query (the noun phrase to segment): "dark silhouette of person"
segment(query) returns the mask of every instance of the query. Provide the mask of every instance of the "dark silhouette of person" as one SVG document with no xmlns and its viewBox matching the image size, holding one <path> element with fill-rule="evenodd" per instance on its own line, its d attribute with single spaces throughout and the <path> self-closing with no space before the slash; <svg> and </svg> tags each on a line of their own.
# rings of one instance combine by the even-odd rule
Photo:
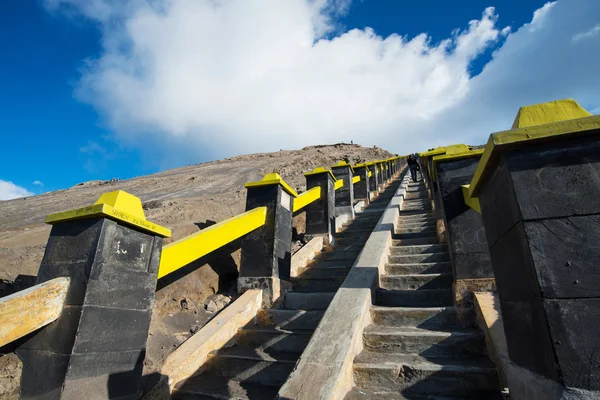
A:
<svg viewBox="0 0 600 400">
<path fill-rule="evenodd" d="M 420 167 L 418 163 L 413 154 L 412 154 L 408 156 L 407 162 L 411 176 L 413 182 L 417 182 L 417 171 L 420 171 Z"/>
</svg>

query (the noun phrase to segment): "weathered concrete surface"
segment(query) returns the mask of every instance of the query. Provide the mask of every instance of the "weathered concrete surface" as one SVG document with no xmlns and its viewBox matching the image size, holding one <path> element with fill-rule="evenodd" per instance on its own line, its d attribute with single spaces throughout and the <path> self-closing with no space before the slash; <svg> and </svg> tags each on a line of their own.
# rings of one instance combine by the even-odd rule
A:
<svg viewBox="0 0 600 400">
<path fill-rule="evenodd" d="M 598 288 L 599 277 L 597 269 L 600 216 L 600 187 L 597 178 L 600 168 L 600 143 L 594 135 L 505 151 L 491 168 L 479 196 L 503 314 L 507 341 L 511 360 L 518 365 L 566 387 L 600 391 L 600 359 L 596 349 L 598 319 L 600 315 L 600 292 Z"/>
<path fill-rule="evenodd" d="M 353 361 L 355 356 L 361 352 L 363 347 L 362 332 L 370 322 L 370 308 L 372 301 L 372 292 L 378 284 L 378 280 L 387 260 L 395 222 L 404 196 L 404 191 L 402 187 L 396 193 L 372 233 L 342 286 L 335 295 L 321 322 L 292 374 L 277 394 L 279 399 L 342 399 L 353 388 Z"/>
<path fill-rule="evenodd" d="M 318 253 L 323 249 L 324 243 L 324 237 L 316 237 L 312 239 L 293 255 L 291 261 L 291 265 L 290 276 L 295 278 L 298 274 L 298 271 L 306 266 L 315 256 Z"/>
<path fill-rule="evenodd" d="M 56 278 L 6 297 L 0 298 L 0 347 L 12 342 L 56 320 L 61 315 L 69 284 L 69 278 Z"/>
<path fill-rule="evenodd" d="M 238 333 L 238 330 L 253 320 L 262 304 L 262 290 L 249 290 L 232 303 L 169 356 L 160 373 L 168 378 L 168 384 L 171 389 L 175 383 L 183 380 L 198 372 L 207 359 L 210 352 L 221 348 Z"/>
<path fill-rule="evenodd" d="M 519 366 L 512 362 L 509 357 L 502 316 L 500 312 L 500 301 L 497 294 L 486 292 L 474 293 L 477 313 L 477 320 L 486 337 L 488 353 L 498 368 L 499 376 L 503 385 L 508 386 L 511 400 L 589 400 L 598 398 L 597 392 L 570 388 L 566 388 L 554 381 L 533 373 L 529 370 Z"/>
</svg>

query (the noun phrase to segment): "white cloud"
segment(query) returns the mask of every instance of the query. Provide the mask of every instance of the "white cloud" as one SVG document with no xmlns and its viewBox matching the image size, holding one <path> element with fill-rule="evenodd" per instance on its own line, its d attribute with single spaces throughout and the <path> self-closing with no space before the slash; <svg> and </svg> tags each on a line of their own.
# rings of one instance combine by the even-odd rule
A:
<svg viewBox="0 0 600 400">
<path fill-rule="evenodd" d="M 16 198 L 30 196 L 35 194 L 22 187 L 18 186 L 13 183 L 9 181 L 0 180 L 0 200 L 8 200 Z"/>
<path fill-rule="evenodd" d="M 600 23 L 598 24 L 597 24 L 589 30 L 585 32 L 580 32 L 573 36 L 572 41 L 575 42 L 589 38 L 592 38 L 600 33 Z"/>
<path fill-rule="evenodd" d="M 573 45 L 571 39 L 584 26 L 594 26 L 600 15 L 600 2 L 594 0 L 560 1 L 547 4 L 534 12 L 531 22 L 511 32 L 508 27 L 498 27 L 493 7 L 485 10 L 480 20 L 470 21 L 466 27 L 437 44 L 425 34 L 410 38 L 402 35 L 402 26 L 396 27 L 399 34 L 382 38 L 371 29 L 353 30 L 328 37 L 335 31 L 334 16 L 347 8 L 350 0 L 220 0 L 139 0 L 128 2 L 112 0 L 46 0 L 49 9 L 76 10 L 99 23 L 103 30 L 103 54 L 97 59 L 88 61 L 76 94 L 99 109 L 120 141 L 142 147 L 160 142 L 172 157 L 197 145 L 198 152 L 219 156 L 349 140 L 366 145 L 376 144 L 397 152 L 421 150 L 432 145 L 459 142 L 483 143 L 491 131 L 509 128 L 519 106 L 572 96 L 584 104 L 599 107 L 596 94 L 600 88 L 595 67 L 600 61 L 597 35 Z M 479 76 L 469 75 L 470 62 L 505 36 L 506 40 Z"/>
<path fill-rule="evenodd" d="M 36 180 L 31 184 L 36 185 L 42 187 L 44 186 L 43 182 L 39 181 L 40 180 Z"/>
</svg>

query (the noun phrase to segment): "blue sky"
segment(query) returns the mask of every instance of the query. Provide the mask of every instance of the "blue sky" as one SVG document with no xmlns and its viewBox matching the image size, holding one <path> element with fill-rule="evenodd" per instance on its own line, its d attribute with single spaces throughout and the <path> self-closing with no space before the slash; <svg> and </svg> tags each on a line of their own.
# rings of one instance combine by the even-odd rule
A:
<svg viewBox="0 0 600 400">
<path fill-rule="evenodd" d="M 265 10 L 266 0 L 235 0 L 217 11 L 207 8 L 206 0 L 193 1 L 179 0 L 159 10 L 147 6 L 145 1 L 129 2 L 130 8 L 115 0 L 0 1 L 0 88 L 0 131 L 6 145 L 0 159 L 0 199 L 65 188 L 86 180 L 135 177 L 169 168 L 242 153 L 352 140 L 367 145 L 377 144 L 396 152 L 417 151 L 432 144 L 465 141 L 484 142 L 488 134 L 504 126 L 516 112 L 515 104 L 575 96 L 587 107 L 597 108 L 598 74 L 579 70 L 580 79 L 594 79 L 592 86 L 579 81 L 567 69 L 547 72 L 557 81 L 543 87 L 532 78 L 525 94 L 503 93 L 504 82 L 497 76 L 525 76 L 517 54 L 534 54 L 536 48 L 561 65 L 559 53 L 552 56 L 553 33 L 569 36 L 568 46 L 575 48 L 574 63 L 584 59 L 585 52 L 599 44 L 600 9 L 595 1 L 572 0 L 573 12 L 558 12 L 566 0 L 544 7 L 545 0 L 500 0 L 457 2 L 434 0 L 420 2 L 393 0 L 336 1 L 318 9 L 309 1 L 271 2 L 272 8 Z M 486 106 L 490 116 L 481 122 L 460 117 L 472 101 Z M 538 8 L 540 18 L 532 18 Z M 444 40 L 451 42 L 441 49 Z"/>
</svg>

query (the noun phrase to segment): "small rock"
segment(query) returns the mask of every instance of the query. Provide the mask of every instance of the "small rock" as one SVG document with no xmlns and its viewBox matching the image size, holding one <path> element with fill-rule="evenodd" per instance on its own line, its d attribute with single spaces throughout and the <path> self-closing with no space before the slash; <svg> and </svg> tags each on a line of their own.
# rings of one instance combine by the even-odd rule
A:
<svg viewBox="0 0 600 400">
<path fill-rule="evenodd" d="M 201 327 L 198 325 L 192 325 L 190 329 L 190 333 L 194 334 L 195 333 L 200 330 Z"/>
<path fill-rule="evenodd" d="M 214 313 L 218 311 L 219 310 L 217 305 L 214 301 L 210 300 L 206 305 L 206 311 L 210 313 Z"/>
</svg>

